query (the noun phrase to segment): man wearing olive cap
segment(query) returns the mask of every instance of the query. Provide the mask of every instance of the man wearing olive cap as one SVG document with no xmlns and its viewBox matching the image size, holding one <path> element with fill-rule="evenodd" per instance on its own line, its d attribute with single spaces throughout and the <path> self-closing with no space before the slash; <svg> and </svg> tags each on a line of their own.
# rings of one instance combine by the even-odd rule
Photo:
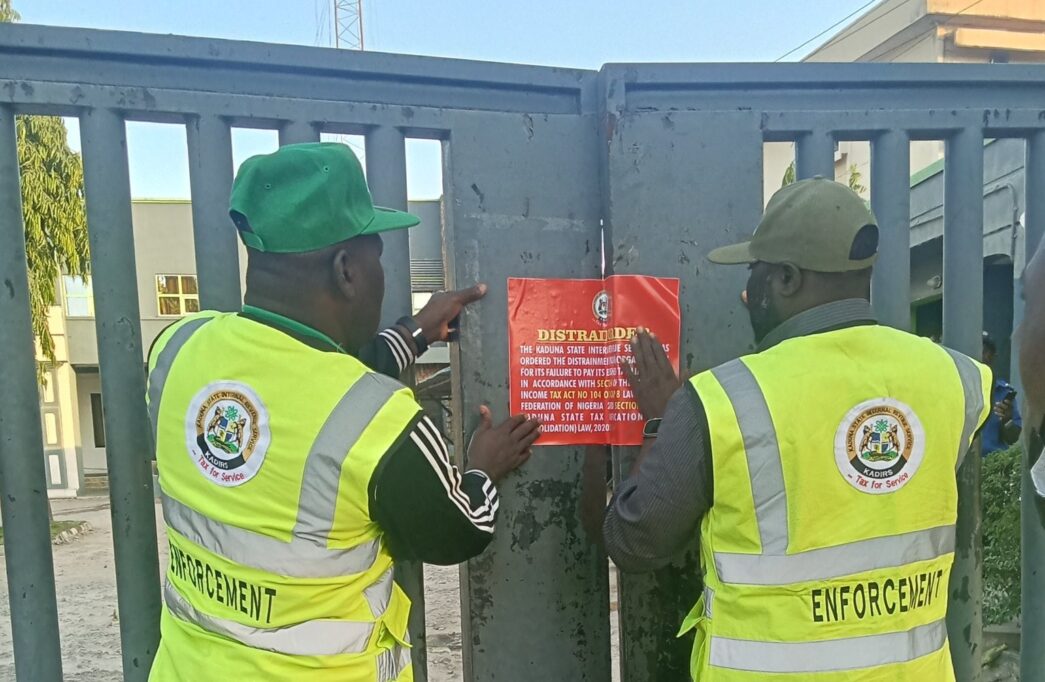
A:
<svg viewBox="0 0 1045 682">
<path fill-rule="evenodd" d="M 163 592 L 162 639 L 151 673 L 152 680 L 297 680 L 371 682 L 413 680 L 407 630 L 410 602 L 392 579 L 395 559 L 454 564 L 479 554 L 490 541 L 498 506 L 495 483 L 526 460 L 540 428 L 520 415 L 494 427 L 487 409 L 468 451 L 470 469 L 462 474 L 451 462 L 445 442 L 406 388 L 394 379 L 432 342 L 448 340 L 450 325 L 464 306 L 482 297 L 484 286 L 437 296 L 414 318 L 406 317 L 376 336 L 384 290 L 380 233 L 415 226 L 419 219 L 409 214 L 373 206 L 358 160 L 345 145 L 316 143 L 289 146 L 245 161 L 233 185 L 230 214 L 248 251 L 246 302 L 239 313 L 200 312 L 167 328 L 150 351 L 148 392 L 170 555 Z"/>
<path fill-rule="evenodd" d="M 713 263 L 748 265 L 750 272 L 744 298 L 759 352 L 718 366 L 683 383 L 672 373 L 659 343 L 642 333 L 632 342 L 636 365 L 625 369 L 648 424 L 639 465 L 619 488 L 606 513 L 603 530 L 608 553 L 623 570 L 647 570 L 663 566 L 699 534 L 705 587 L 681 632 L 696 631 L 691 674 L 703 682 L 772 680 L 892 682 L 953 681 L 945 621 L 957 506 L 956 470 L 989 411 L 990 371 L 972 359 L 906 333 L 877 325 L 869 303 L 871 272 L 879 246 L 876 219 L 862 199 L 844 186 L 818 177 L 785 187 L 772 198 L 751 241 L 711 252 Z"/>
</svg>

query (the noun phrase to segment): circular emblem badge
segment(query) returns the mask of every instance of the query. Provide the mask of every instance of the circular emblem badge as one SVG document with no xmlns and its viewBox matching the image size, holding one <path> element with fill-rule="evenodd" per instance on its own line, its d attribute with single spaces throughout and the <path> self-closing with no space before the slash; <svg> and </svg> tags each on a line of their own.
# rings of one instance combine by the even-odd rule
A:
<svg viewBox="0 0 1045 682">
<path fill-rule="evenodd" d="M 598 293 L 593 300 L 592 309 L 594 315 L 598 322 L 605 324 L 608 322 L 610 313 L 610 296 L 604 289 Z"/>
<path fill-rule="evenodd" d="M 260 399 L 250 387 L 241 382 L 212 382 L 198 393 L 190 404 L 185 425 L 188 451 L 201 473 L 213 483 L 228 487 L 240 485 L 254 477 L 262 466 L 270 441 L 268 413 Z"/>
<path fill-rule="evenodd" d="M 838 428 L 835 439 L 835 455 L 837 467 L 844 478 L 856 489 L 869 494 L 882 494 L 894 492 L 907 484 L 919 469 L 924 454 L 925 436 L 922 424 L 912 409 L 904 403 L 889 398 L 877 398 L 858 404 L 848 412 Z"/>
</svg>

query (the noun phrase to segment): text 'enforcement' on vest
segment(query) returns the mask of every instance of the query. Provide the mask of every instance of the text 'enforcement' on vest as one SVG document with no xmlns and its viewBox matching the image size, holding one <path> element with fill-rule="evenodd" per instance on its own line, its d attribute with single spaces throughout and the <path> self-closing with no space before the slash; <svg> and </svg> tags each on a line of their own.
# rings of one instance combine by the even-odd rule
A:
<svg viewBox="0 0 1045 682">
<path fill-rule="evenodd" d="M 896 579 L 875 580 L 837 587 L 818 588 L 811 591 L 811 607 L 812 621 L 818 623 L 843 621 L 853 619 L 862 620 L 866 618 L 903 613 L 931 606 L 939 597 L 944 575 L 942 568 Z"/>
<path fill-rule="evenodd" d="M 277 590 L 250 583 L 222 572 L 206 562 L 192 556 L 177 547 L 173 543 L 169 543 L 170 565 L 174 576 L 189 583 L 201 594 L 219 603 L 237 610 L 255 621 L 271 623 L 273 602 L 277 594 Z"/>
</svg>

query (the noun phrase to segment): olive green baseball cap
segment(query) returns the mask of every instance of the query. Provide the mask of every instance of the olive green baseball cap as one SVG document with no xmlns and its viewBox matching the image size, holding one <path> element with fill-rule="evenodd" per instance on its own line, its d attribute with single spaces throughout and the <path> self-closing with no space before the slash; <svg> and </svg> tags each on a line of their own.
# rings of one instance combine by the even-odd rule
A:
<svg viewBox="0 0 1045 682">
<path fill-rule="evenodd" d="M 374 206 L 360 163 L 349 146 L 338 143 L 306 143 L 283 146 L 274 153 L 250 157 L 241 165 L 233 184 L 230 200 L 230 215 L 245 245 L 259 251 L 274 253 L 301 253 L 319 250 L 355 237 L 416 226 L 421 220 L 410 213 Z"/>
<path fill-rule="evenodd" d="M 877 257 L 878 245 L 877 220 L 867 203 L 847 186 L 821 177 L 794 182 L 777 191 L 770 200 L 751 240 L 717 249 L 708 254 L 708 260 L 720 264 L 746 264 L 764 262 L 776 264 L 791 263 L 802 269 L 820 272 L 844 272 L 865 269 L 872 266 Z"/>
</svg>

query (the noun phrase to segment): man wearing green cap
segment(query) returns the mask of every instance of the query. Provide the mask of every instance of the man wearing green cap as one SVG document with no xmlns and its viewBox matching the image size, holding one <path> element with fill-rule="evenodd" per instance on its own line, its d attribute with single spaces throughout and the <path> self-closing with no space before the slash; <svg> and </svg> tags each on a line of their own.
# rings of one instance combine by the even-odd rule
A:
<svg viewBox="0 0 1045 682">
<path fill-rule="evenodd" d="M 699 535 L 705 588 L 681 631 L 696 630 L 691 672 L 695 679 L 732 682 L 763 680 L 953 681 L 945 621 L 957 506 L 956 470 L 989 411 L 991 376 L 987 367 L 924 339 L 876 324 L 869 302 L 871 271 L 879 246 L 876 219 L 862 199 L 843 185 L 819 178 L 794 183 L 774 194 L 751 241 L 711 252 L 713 263 L 749 265 L 750 274 L 744 295 L 759 352 L 721 365 L 682 383 L 672 372 L 660 345 L 643 332 L 632 343 L 636 366 L 624 368 L 648 424 L 640 463 L 615 494 L 602 525 L 607 551 L 622 570 L 648 570 L 662 566 Z"/>
<path fill-rule="evenodd" d="M 414 318 L 407 317 L 376 336 L 384 290 L 381 232 L 411 227 L 419 220 L 410 214 L 374 207 L 357 159 L 344 144 L 301 144 L 247 160 L 238 173 L 231 195 L 231 216 L 248 250 L 246 303 L 240 313 L 202 312 L 182 319 L 159 336 L 150 354 L 148 396 L 170 554 L 163 593 L 162 640 L 150 675 L 153 680 L 297 680 L 375 682 L 413 680 L 407 629 L 410 602 L 392 579 L 395 559 L 455 564 L 480 553 L 491 540 L 498 504 L 495 483 L 525 461 L 540 430 L 537 423 L 519 415 L 493 427 L 487 408 L 468 450 L 469 470 L 462 473 L 452 463 L 440 432 L 424 415 L 408 389 L 393 379 L 433 342 L 448 339 L 453 321 L 465 306 L 485 294 L 484 286 L 437 296 Z"/>
</svg>

